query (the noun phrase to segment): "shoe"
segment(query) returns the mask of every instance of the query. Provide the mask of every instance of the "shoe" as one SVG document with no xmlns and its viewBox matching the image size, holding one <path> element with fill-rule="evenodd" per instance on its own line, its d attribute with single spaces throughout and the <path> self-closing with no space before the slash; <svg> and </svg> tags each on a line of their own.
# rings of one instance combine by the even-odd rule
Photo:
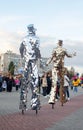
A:
<svg viewBox="0 0 83 130">
<path fill-rule="evenodd" d="M 47 96 L 48 97 L 50 97 L 49 93 Z"/>
<path fill-rule="evenodd" d="M 47 102 L 50 104 L 56 104 L 53 102 Z"/>
<path fill-rule="evenodd" d="M 58 101 L 58 99 L 55 99 L 55 101 Z"/>
<path fill-rule="evenodd" d="M 66 99 L 69 101 L 70 99 L 71 98 Z"/>
<path fill-rule="evenodd" d="M 46 96 L 43 97 L 47 98 L 47 94 Z"/>
<path fill-rule="evenodd" d="M 48 103 L 51 104 L 55 104 L 55 101 L 50 101 L 49 99 Z"/>
</svg>

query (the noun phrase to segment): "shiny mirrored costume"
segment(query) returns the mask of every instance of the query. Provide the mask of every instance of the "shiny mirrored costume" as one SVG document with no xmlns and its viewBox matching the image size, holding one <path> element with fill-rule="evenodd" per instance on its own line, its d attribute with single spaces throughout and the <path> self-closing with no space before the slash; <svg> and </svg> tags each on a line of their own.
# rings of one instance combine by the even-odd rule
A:
<svg viewBox="0 0 83 130">
<path fill-rule="evenodd" d="M 64 82 L 64 60 L 65 56 L 70 57 L 74 56 L 74 54 L 68 54 L 68 53 L 65 48 L 62 48 L 62 41 L 60 39 L 58 45 L 54 50 L 53 50 L 51 58 L 48 59 L 47 64 L 47 65 L 52 62 L 53 62 L 52 77 L 52 86 L 50 96 L 50 98 L 48 102 L 50 103 L 48 104 L 54 104 L 55 103 L 55 99 L 56 89 L 58 77 L 59 77 L 60 81 L 60 99 L 61 103 L 63 103 L 65 99 L 63 98 L 65 98 L 63 92 L 64 94 L 64 88 L 63 90 Z M 61 45 L 59 45 L 60 43 Z"/>
<path fill-rule="evenodd" d="M 40 102 L 39 97 L 37 93 L 38 81 L 38 61 L 40 60 L 41 56 L 39 48 L 40 42 L 39 37 L 36 36 L 36 29 L 35 29 L 33 24 L 30 24 L 27 28 L 28 30 L 28 34 L 24 39 L 20 46 L 20 52 L 21 56 L 25 62 L 24 70 L 21 83 L 20 101 L 20 107 L 18 108 L 23 109 L 23 108 L 26 109 L 27 107 L 27 89 L 30 88 L 31 88 L 32 92 L 31 103 L 31 108 L 34 110 L 38 108 L 39 106 L 40 108 Z"/>
</svg>

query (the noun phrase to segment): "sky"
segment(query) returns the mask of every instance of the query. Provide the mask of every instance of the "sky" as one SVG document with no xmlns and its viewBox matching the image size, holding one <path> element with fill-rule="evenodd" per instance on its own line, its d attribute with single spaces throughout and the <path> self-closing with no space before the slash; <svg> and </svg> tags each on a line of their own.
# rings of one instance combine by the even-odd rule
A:
<svg viewBox="0 0 83 130">
<path fill-rule="evenodd" d="M 40 49 L 42 57 L 50 57 L 52 52 L 53 48 L 55 48 L 59 39 L 63 40 L 63 46 L 70 52 L 68 53 L 76 52 L 76 57 L 70 58 L 72 59 L 66 58 L 65 61 L 65 66 L 71 67 L 72 66 L 78 71 L 81 73 L 83 72 L 83 59 L 82 61 L 83 49 L 83 0 L 22 0 L 2 0 L 4 1 L 0 1 L 0 43 L 1 47 L 0 48 L 0 53 L 3 53 L 7 51 L 8 50 L 10 50 L 14 52 L 19 54 L 19 48 L 20 44 L 25 36 L 28 34 L 27 30 L 27 26 L 30 24 L 34 24 L 35 28 L 37 29 L 36 34 L 39 36 L 40 40 Z"/>
</svg>

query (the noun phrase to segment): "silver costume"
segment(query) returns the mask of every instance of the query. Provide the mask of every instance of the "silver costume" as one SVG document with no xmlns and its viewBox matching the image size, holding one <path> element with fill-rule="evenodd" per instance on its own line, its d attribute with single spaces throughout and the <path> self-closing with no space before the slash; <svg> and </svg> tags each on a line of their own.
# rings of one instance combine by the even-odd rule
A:
<svg viewBox="0 0 83 130">
<path fill-rule="evenodd" d="M 32 109 L 35 109 L 39 103 L 36 92 L 38 85 L 38 62 L 41 57 L 40 51 L 39 48 L 40 42 L 39 37 L 36 36 L 36 29 L 35 29 L 33 24 L 31 24 L 27 27 L 28 31 L 28 34 L 24 39 L 20 46 L 20 52 L 21 56 L 24 60 L 25 61 L 24 72 L 22 80 L 21 91 L 21 97 L 25 97 L 25 102 L 24 106 L 26 110 L 27 101 L 27 88 L 30 87 L 31 87 L 32 93 L 32 97 L 31 99 L 35 96 L 37 100 L 34 101 L 36 101 L 38 102 L 35 102 L 35 105 L 32 103 L 33 99 L 31 102 L 31 107 Z M 20 98 L 20 109 L 22 109 L 23 99 L 24 98 Z M 34 107 L 32 106 L 36 106 L 34 108 L 33 108 Z M 23 94 L 24 91 L 24 95 Z M 24 96 L 25 94 L 26 96 Z"/>
<path fill-rule="evenodd" d="M 60 78 L 60 88 L 64 89 L 63 88 L 64 82 L 64 60 L 65 56 L 70 57 L 74 56 L 75 54 L 76 53 L 72 54 L 68 54 L 68 53 L 65 48 L 62 47 L 62 42 L 64 41 L 60 40 L 59 39 L 58 46 L 53 50 L 51 58 L 49 58 L 46 64 L 48 65 L 49 63 L 53 62 L 52 77 L 52 86 L 50 95 L 49 104 L 54 104 L 55 102 L 56 87 L 57 83 L 58 77 Z M 61 102 L 63 102 L 62 99 L 63 101 L 62 96 L 62 91 L 60 96 Z"/>
</svg>

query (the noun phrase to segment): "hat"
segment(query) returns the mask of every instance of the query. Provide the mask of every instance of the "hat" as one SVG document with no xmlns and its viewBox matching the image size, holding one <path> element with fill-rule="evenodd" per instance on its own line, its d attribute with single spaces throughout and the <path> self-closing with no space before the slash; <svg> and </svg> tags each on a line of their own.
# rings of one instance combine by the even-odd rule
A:
<svg viewBox="0 0 83 130">
<path fill-rule="evenodd" d="M 63 40 L 58 40 L 58 43 L 57 44 L 61 46 L 63 44 Z"/>
<path fill-rule="evenodd" d="M 27 27 L 29 31 L 34 31 L 32 30 L 36 31 L 35 27 L 34 29 L 34 24 L 29 24 Z"/>
<path fill-rule="evenodd" d="M 63 41 L 64 40 L 59 40 L 59 43 L 62 43 Z"/>
</svg>

